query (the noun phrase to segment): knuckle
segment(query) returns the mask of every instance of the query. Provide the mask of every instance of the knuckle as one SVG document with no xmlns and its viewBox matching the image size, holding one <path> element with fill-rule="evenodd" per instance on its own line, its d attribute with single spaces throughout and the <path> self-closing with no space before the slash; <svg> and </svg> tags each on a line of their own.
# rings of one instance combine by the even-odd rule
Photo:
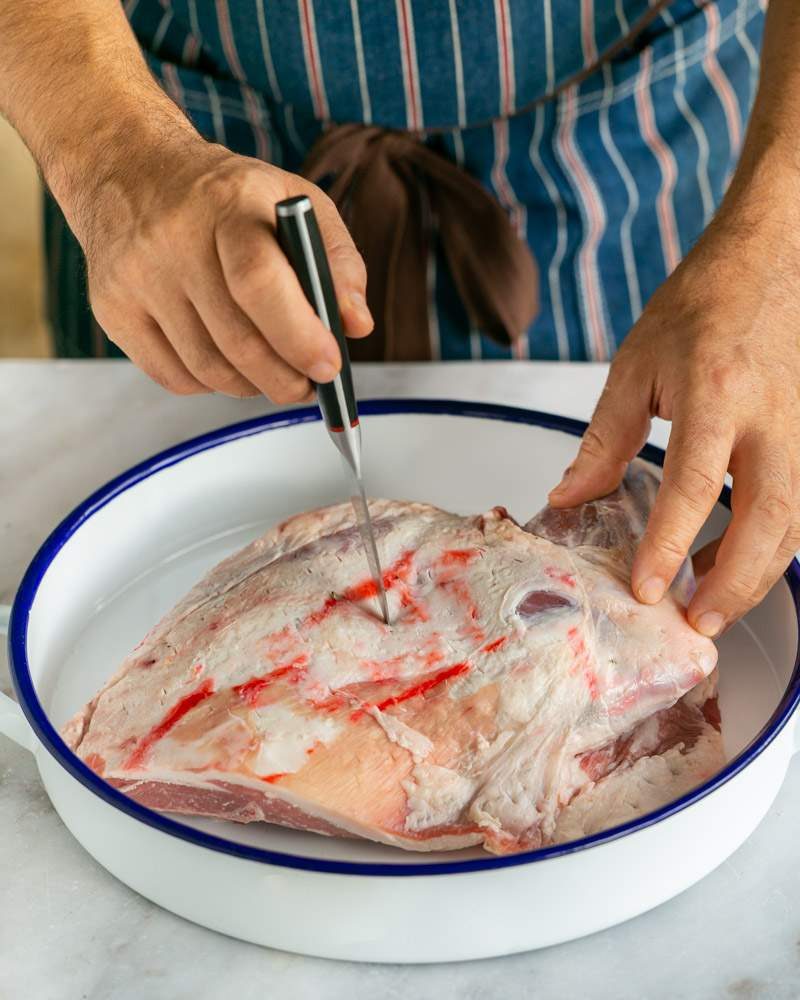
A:
<svg viewBox="0 0 800 1000">
<path fill-rule="evenodd" d="M 215 389 L 227 395 L 243 398 L 257 394 L 257 392 L 249 381 L 238 372 L 228 366 L 221 367 L 215 379 L 214 386 Z"/>
<path fill-rule="evenodd" d="M 721 485 L 712 474 L 696 465 L 684 464 L 676 471 L 665 475 L 665 482 L 680 498 L 684 504 L 694 511 L 704 510 L 717 499 L 720 491 Z"/>
<path fill-rule="evenodd" d="M 777 530 L 783 530 L 792 521 L 793 513 L 793 507 L 791 497 L 787 491 L 773 487 L 760 493 L 756 498 L 753 505 L 754 514 L 760 523 L 770 529 Z"/>
<path fill-rule="evenodd" d="M 225 382 L 232 374 L 230 368 L 217 357 L 210 352 L 200 352 L 193 357 L 190 366 L 195 378 L 209 386 Z"/>
<path fill-rule="evenodd" d="M 210 391 L 209 389 L 201 385 L 187 372 L 172 372 L 166 373 L 159 370 L 151 370 L 146 373 L 160 385 L 174 395 L 185 396 L 198 394 Z"/>
<path fill-rule="evenodd" d="M 800 549 L 800 523 L 793 523 L 787 531 L 781 544 L 780 548 L 782 553 L 787 553 L 789 557 L 793 557 Z"/>
<path fill-rule="evenodd" d="M 186 396 L 202 394 L 211 391 L 206 387 L 202 386 L 193 381 L 178 377 L 160 383 L 172 393 L 179 396 Z"/>
<path fill-rule="evenodd" d="M 632 380 L 640 378 L 637 368 L 637 355 L 635 341 L 626 338 L 612 361 L 606 383 L 605 390 L 622 389 L 628 386 Z"/>
<path fill-rule="evenodd" d="M 154 382 L 166 390 L 180 394 L 177 387 L 178 383 L 171 379 L 168 374 L 153 366 L 140 361 L 139 366 L 144 373 Z"/>
<path fill-rule="evenodd" d="M 304 373 L 310 370 L 313 365 L 319 360 L 321 347 L 321 343 L 316 340 L 313 341 L 309 340 L 297 343 L 291 345 L 291 352 L 284 350 L 284 356 L 287 361 L 292 367 L 297 369 L 301 376 L 305 378 Z"/>
<path fill-rule="evenodd" d="M 226 356 L 235 368 L 246 376 L 252 371 L 269 363 L 264 339 L 257 333 L 240 324 L 229 327 L 224 345 L 224 351 Z"/>
<path fill-rule="evenodd" d="M 148 360 L 136 362 L 138 366 L 154 382 L 174 395 L 183 396 L 193 395 L 211 391 L 202 385 L 185 370 L 169 370 Z"/>
<path fill-rule="evenodd" d="M 275 279 L 276 271 L 280 264 L 273 254 L 256 254 L 243 251 L 235 254 L 228 262 L 226 269 L 226 279 L 234 300 L 241 305 L 262 300 L 266 291 Z"/>
<path fill-rule="evenodd" d="M 216 206 L 218 210 L 230 210 L 236 207 L 246 187 L 247 172 L 242 170 L 238 162 L 234 161 L 223 160 L 216 168 L 203 173 L 197 180 L 198 193 L 202 196 L 206 203 Z"/>
<path fill-rule="evenodd" d="M 740 569 L 733 571 L 729 571 L 720 584 L 720 590 L 723 596 L 734 603 L 741 603 L 750 600 L 757 590 L 760 583 L 760 578 L 745 570 Z"/>
<path fill-rule="evenodd" d="M 104 331 L 112 330 L 119 325 L 120 311 L 116 303 L 104 290 L 96 286 L 90 289 L 90 304 L 92 312 L 97 322 Z"/>
<path fill-rule="evenodd" d="M 87 284 L 88 294 L 90 306 L 95 315 L 98 316 L 98 310 L 110 310 L 111 306 L 111 301 L 108 292 L 112 285 L 106 278 L 105 274 L 90 265 L 88 269 Z"/>
<path fill-rule="evenodd" d="M 594 425 L 590 425 L 585 432 L 581 444 L 581 451 L 590 458 L 598 458 L 605 455 L 607 450 L 606 442 L 601 434 Z"/>
<path fill-rule="evenodd" d="M 679 563 L 685 559 L 687 554 L 687 547 L 682 544 L 677 534 L 673 532 L 666 532 L 656 536 L 650 540 L 650 545 L 656 554 L 667 560 L 670 564 Z"/>
<path fill-rule="evenodd" d="M 317 204 L 318 209 L 324 212 L 334 212 L 338 216 L 339 212 L 335 202 L 322 188 L 310 182 L 308 190 L 308 194 Z"/>
<path fill-rule="evenodd" d="M 277 199 L 271 188 L 264 164 L 259 161 L 228 153 L 216 167 L 200 177 L 196 193 L 210 209 L 215 225 L 227 231 L 244 218 L 263 218 L 263 206 Z"/>
<path fill-rule="evenodd" d="M 313 182 L 301 177 L 297 178 L 299 184 L 293 184 L 298 193 L 307 195 L 311 200 L 317 215 L 321 218 L 323 227 L 330 218 L 340 218 L 339 210 L 335 202 L 323 189 Z"/>
<path fill-rule="evenodd" d="M 230 390 L 230 394 L 242 399 L 249 398 L 253 398 L 260 395 L 260 391 L 249 383 L 244 382 L 235 388 Z"/>
<path fill-rule="evenodd" d="M 169 380 L 167 376 L 163 374 L 158 370 L 144 363 L 139 363 L 139 366 L 144 373 L 154 382 L 161 387 L 169 391 L 173 391 Z"/>
<path fill-rule="evenodd" d="M 327 252 L 333 268 L 346 273 L 349 280 L 365 285 L 367 281 L 367 269 L 362 257 L 349 241 L 334 238 L 327 241 Z"/>
<path fill-rule="evenodd" d="M 706 379 L 706 392 L 709 388 L 718 398 L 728 398 L 735 395 L 741 380 L 741 366 L 727 361 L 717 361 L 709 364 L 705 367 Z"/>
<path fill-rule="evenodd" d="M 309 391 L 309 381 L 303 377 L 299 376 L 296 379 L 288 378 L 273 386 L 269 394 L 274 403 L 287 404 L 300 402 L 306 399 Z"/>
</svg>

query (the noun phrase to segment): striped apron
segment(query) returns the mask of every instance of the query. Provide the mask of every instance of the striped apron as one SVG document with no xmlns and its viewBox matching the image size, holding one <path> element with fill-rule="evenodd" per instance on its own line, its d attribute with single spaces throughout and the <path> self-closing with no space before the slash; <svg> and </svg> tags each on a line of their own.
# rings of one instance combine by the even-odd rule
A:
<svg viewBox="0 0 800 1000">
<path fill-rule="evenodd" d="M 736 163 L 757 82 L 765 0 L 580 0 L 126 0 L 124 6 L 152 71 L 203 136 L 298 173 L 325 129 L 335 123 L 358 123 L 411 132 L 423 145 L 470 175 L 498 201 L 539 270 L 538 309 L 527 330 L 510 344 L 477 327 L 459 294 L 433 212 L 428 220 L 423 275 L 427 320 L 423 357 L 451 359 L 524 357 L 569 360 L 610 359 L 650 296 L 695 242 L 717 207 Z M 59 356 L 115 353 L 89 317 L 81 252 L 54 203 L 48 199 L 45 212 L 49 312 Z"/>
</svg>

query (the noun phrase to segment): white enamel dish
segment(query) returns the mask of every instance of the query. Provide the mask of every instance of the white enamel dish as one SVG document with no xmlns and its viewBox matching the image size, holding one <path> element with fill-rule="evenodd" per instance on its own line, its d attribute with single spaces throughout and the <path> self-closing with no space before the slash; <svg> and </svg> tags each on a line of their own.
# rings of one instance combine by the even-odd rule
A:
<svg viewBox="0 0 800 1000">
<path fill-rule="evenodd" d="M 532 949 L 575 938 L 635 916 L 677 894 L 721 863 L 755 828 L 775 798 L 794 748 L 800 682 L 797 609 L 800 579 L 796 563 L 756 610 L 720 642 L 720 698 L 728 766 L 715 778 L 669 806 L 632 823 L 568 845 L 498 859 L 479 850 L 419 855 L 364 842 L 325 838 L 262 824 L 242 825 L 164 816 L 142 807 L 107 785 L 66 748 L 57 729 L 92 695 L 144 634 L 211 565 L 290 513 L 341 500 L 345 487 L 338 460 L 315 410 L 305 408 L 224 428 L 156 456 L 101 489 L 71 514 L 46 541 L 25 575 L 12 610 L 9 639 L 12 675 L 20 705 L 0 695 L 0 730 L 32 750 L 47 791 L 69 830 L 100 863 L 131 888 L 179 915 L 236 937 L 290 951 L 350 960 L 424 962 L 472 959 Z M 377 401 L 362 404 L 367 485 L 370 494 L 428 501 L 458 512 L 479 512 L 501 502 L 522 522 L 542 506 L 547 491 L 574 453 L 581 423 L 524 410 L 454 401 Z M 728 514 L 720 503 L 705 530 L 718 533 Z M 648 447 L 644 456 L 659 464 L 663 453 Z"/>
</svg>

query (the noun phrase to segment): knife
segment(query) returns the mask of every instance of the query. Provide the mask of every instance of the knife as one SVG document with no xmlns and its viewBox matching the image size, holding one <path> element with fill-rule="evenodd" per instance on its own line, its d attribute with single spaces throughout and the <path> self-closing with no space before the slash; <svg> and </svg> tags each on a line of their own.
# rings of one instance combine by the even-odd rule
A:
<svg viewBox="0 0 800 1000">
<path fill-rule="evenodd" d="M 279 244 L 294 270 L 309 302 L 325 326 L 332 332 L 339 346 L 342 363 L 340 372 L 331 383 L 315 384 L 319 406 L 330 436 L 341 455 L 353 483 L 352 501 L 358 526 L 365 548 L 367 561 L 385 624 L 390 624 L 387 600 L 374 532 L 364 489 L 362 471 L 361 431 L 346 339 L 344 335 L 327 257 L 312 204 L 308 196 L 300 195 L 280 201 L 276 206 L 276 226 Z"/>
</svg>

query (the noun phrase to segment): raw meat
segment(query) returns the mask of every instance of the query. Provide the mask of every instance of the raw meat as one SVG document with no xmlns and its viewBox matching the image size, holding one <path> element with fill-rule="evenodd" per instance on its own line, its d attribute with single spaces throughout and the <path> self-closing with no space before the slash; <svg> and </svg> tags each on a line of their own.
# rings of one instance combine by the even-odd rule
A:
<svg viewBox="0 0 800 1000">
<path fill-rule="evenodd" d="M 633 600 L 628 583 L 631 560 L 658 482 L 643 463 L 634 463 L 616 494 L 565 513 L 546 509 L 522 528 L 500 506 L 481 516 L 458 516 L 424 504 L 371 501 L 393 622 L 389 628 L 376 615 L 373 583 L 364 577 L 364 554 L 349 504 L 295 516 L 216 567 L 149 634 L 97 696 L 65 728 L 65 739 L 106 780 L 152 808 L 244 821 L 263 820 L 321 833 L 364 837 L 414 850 L 450 849 L 480 844 L 491 852 L 506 853 L 576 838 L 653 809 L 715 773 L 723 763 L 714 689 L 715 646 L 688 626 L 681 607 L 693 582 L 687 570 L 659 606 L 645 607 Z"/>
</svg>

